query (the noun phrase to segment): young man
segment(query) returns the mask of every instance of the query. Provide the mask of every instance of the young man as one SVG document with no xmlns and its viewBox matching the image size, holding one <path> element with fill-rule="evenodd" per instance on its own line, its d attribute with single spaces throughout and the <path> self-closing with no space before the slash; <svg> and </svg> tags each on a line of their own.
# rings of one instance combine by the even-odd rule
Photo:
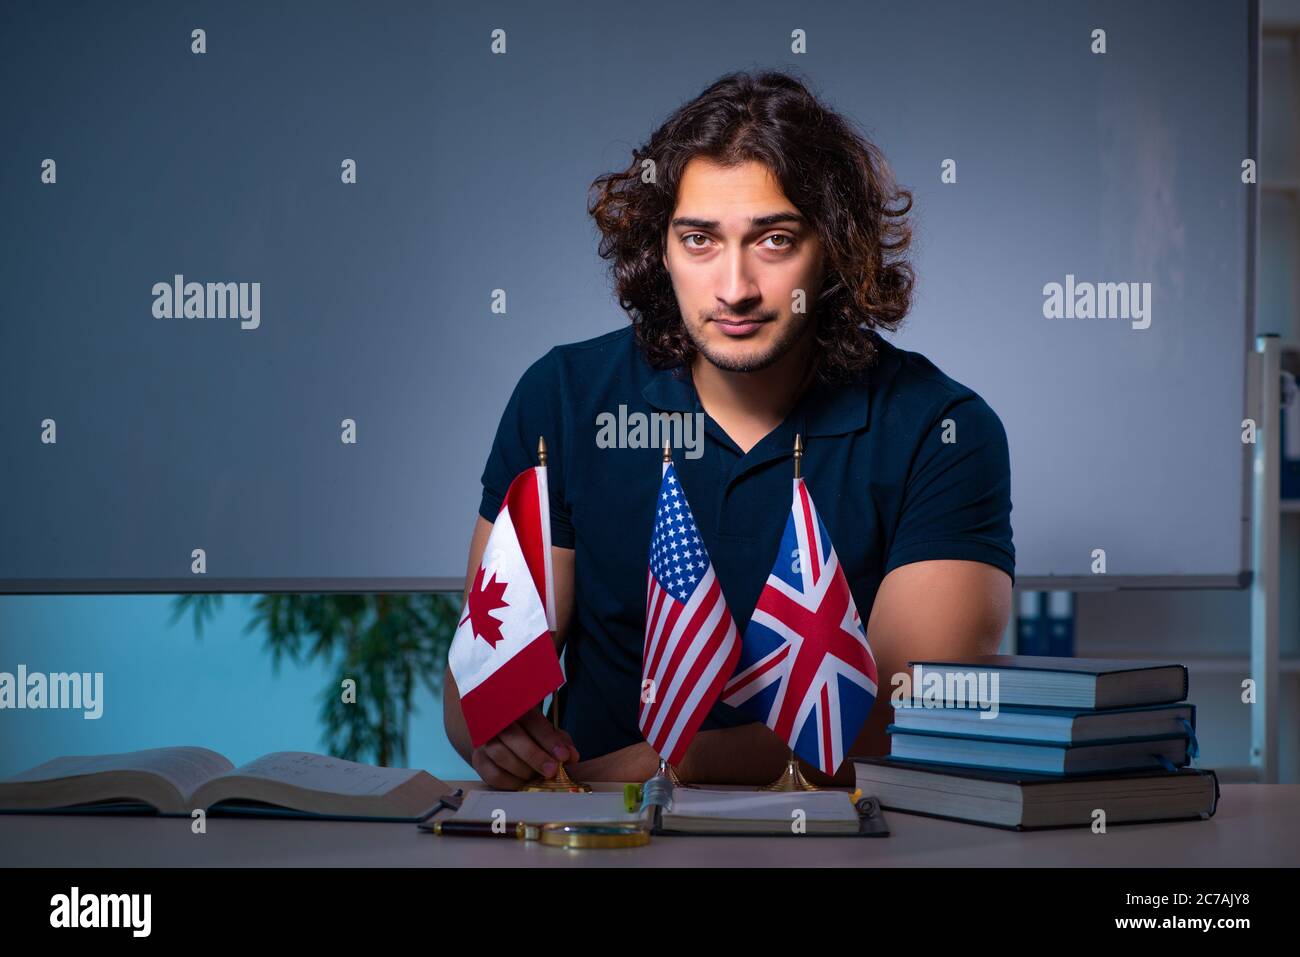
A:
<svg viewBox="0 0 1300 957">
<path fill-rule="evenodd" d="M 526 370 L 505 410 L 483 477 L 484 492 L 467 565 L 471 581 L 510 479 L 535 462 L 538 435 L 547 438 L 558 630 L 567 669 L 558 732 L 536 708 L 481 748 L 471 749 L 451 674 L 447 673 L 444 712 L 449 739 L 488 784 L 511 788 L 565 760 L 578 780 L 645 780 L 659 760 L 638 731 L 646 572 L 663 453 L 651 443 L 598 441 L 600 423 L 640 413 L 684 413 L 682 445 L 673 449 L 678 474 L 737 627 L 742 634 L 772 566 L 790 508 L 793 438 L 803 436 L 802 472 L 842 564 L 877 662 L 880 689 L 871 717 L 849 754 L 885 753 L 892 675 L 906 670 L 907 659 L 994 652 L 1009 616 L 1014 569 L 1007 441 L 999 418 L 977 394 L 946 376 L 921 355 L 894 347 L 876 332 L 896 329 L 909 309 L 914 275 L 908 261 L 910 193 L 897 189 L 878 150 L 788 75 L 728 74 L 674 114 L 635 155 L 629 169 L 598 178 L 591 208 L 629 326 L 590 340 L 555 347 Z M 769 729 L 720 702 L 714 707 L 677 770 L 687 782 L 764 783 L 779 776 L 789 750 Z M 851 783 L 853 762 L 845 761 L 834 783 Z M 828 780 L 804 765 L 811 781 Z"/>
</svg>

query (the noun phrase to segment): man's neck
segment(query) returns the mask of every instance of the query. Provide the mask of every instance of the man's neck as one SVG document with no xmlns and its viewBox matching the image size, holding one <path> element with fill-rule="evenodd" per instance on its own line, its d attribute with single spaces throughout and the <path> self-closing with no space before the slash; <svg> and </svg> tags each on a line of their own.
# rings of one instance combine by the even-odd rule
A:
<svg viewBox="0 0 1300 957">
<path fill-rule="evenodd" d="M 816 367 L 813 361 L 815 341 L 811 331 L 776 362 L 764 369 L 750 372 L 738 372 L 718 368 L 701 354 L 696 354 L 692 363 L 692 377 L 702 405 L 713 418 L 721 422 L 742 419 L 772 428 L 781 423 L 795 406 L 815 377 Z"/>
</svg>

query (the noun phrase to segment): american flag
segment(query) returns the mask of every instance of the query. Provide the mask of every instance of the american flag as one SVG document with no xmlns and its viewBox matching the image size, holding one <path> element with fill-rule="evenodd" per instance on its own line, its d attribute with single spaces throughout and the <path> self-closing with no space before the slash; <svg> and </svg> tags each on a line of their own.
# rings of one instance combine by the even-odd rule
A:
<svg viewBox="0 0 1300 957">
<path fill-rule="evenodd" d="M 877 670 L 858 611 L 826 529 L 816 511 L 803 478 L 795 478 L 792 508 L 775 562 L 744 635 L 739 665 L 723 691 L 723 700 L 770 726 L 803 759 L 829 775 L 836 771 L 870 713 L 877 691 Z"/>
<path fill-rule="evenodd" d="M 679 764 L 700 724 L 716 701 L 727 678 L 732 674 L 740 653 L 740 639 L 672 462 L 665 462 L 649 554 L 646 606 L 647 610 L 639 726 L 648 743 L 670 764 Z"/>
</svg>

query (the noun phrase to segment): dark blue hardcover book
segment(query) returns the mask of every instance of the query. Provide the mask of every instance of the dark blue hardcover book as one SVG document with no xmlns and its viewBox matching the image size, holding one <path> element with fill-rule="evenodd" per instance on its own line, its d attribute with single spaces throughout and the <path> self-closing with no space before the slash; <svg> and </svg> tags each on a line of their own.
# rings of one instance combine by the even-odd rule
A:
<svg viewBox="0 0 1300 957">
<path fill-rule="evenodd" d="M 1188 687 L 1187 667 L 1174 662 L 1121 659 L 1071 658 L 1052 656 L 982 655 L 962 658 L 910 660 L 912 697 L 920 703 L 927 687 L 939 682 L 942 687 L 970 687 L 970 681 L 997 698 L 1001 707 L 1018 705 L 1096 709 L 1179 702 L 1186 698 Z"/>
<path fill-rule="evenodd" d="M 1155 735 L 1186 733 L 1194 738 L 1196 725 L 1196 706 L 1189 702 L 1103 709 L 1002 706 L 992 713 L 977 707 L 899 707 L 894 709 L 894 725 L 905 731 L 935 731 L 993 737 L 1009 740 L 1031 740 L 1066 743 L 1080 743 Z"/>
<path fill-rule="evenodd" d="M 1043 774 L 1070 775 L 1162 768 L 1172 770 L 1190 763 L 1189 735 L 1184 733 L 1114 739 L 1081 743 L 1044 742 L 1040 740 L 999 738 L 991 736 L 901 729 L 891 723 L 886 730 L 891 736 L 891 756 L 901 760 Z"/>
</svg>

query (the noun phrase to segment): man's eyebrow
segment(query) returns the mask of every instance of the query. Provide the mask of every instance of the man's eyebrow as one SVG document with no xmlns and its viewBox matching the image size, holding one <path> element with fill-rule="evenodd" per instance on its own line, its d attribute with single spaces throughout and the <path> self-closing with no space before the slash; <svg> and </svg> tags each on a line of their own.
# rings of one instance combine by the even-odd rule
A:
<svg viewBox="0 0 1300 957">
<path fill-rule="evenodd" d="M 758 228 L 762 228 L 781 223 L 791 223 L 806 227 L 808 223 L 805 217 L 795 212 L 778 212 L 757 217 L 751 217 L 751 225 Z M 712 230 L 717 230 L 720 225 L 719 221 L 688 217 L 676 217 L 671 222 L 671 227 L 687 227 Z"/>
</svg>

